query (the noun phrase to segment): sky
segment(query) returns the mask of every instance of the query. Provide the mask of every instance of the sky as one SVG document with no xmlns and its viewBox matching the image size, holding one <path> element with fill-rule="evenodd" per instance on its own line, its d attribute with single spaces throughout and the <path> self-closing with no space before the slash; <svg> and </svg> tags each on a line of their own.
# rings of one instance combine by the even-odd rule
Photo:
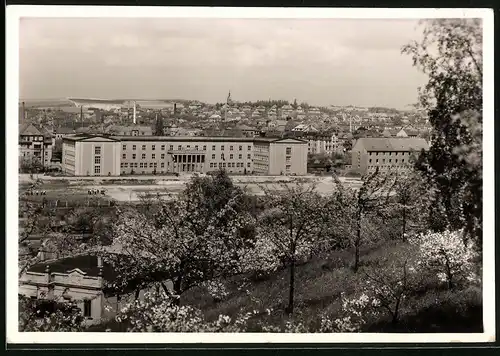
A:
<svg viewBox="0 0 500 356">
<path fill-rule="evenodd" d="M 320 106 L 335 105 L 381 106 L 403 109 L 417 101 L 417 89 L 425 83 L 426 77 L 412 66 L 411 58 L 400 53 L 401 47 L 409 42 L 420 38 L 421 31 L 416 20 L 316 19 L 269 19 L 111 18 L 22 18 L 20 24 L 20 98 L 27 100 L 78 97 L 121 99 L 191 99 L 212 103 L 225 101 L 229 90 L 234 101 L 249 101 L 275 99 L 294 100 Z"/>
</svg>

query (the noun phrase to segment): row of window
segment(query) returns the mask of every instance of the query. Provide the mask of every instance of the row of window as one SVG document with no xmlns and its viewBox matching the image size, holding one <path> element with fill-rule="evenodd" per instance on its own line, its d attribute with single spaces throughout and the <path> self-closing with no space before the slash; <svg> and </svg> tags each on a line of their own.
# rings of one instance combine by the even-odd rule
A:
<svg viewBox="0 0 500 356">
<path fill-rule="evenodd" d="M 227 164 L 227 168 L 242 168 L 244 167 L 244 163 L 242 162 L 228 162 Z M 226 168 L 226 163 L 224 162 L 219 162 L 218 164 L 216 163 L 210 163 L 210 168 L 215 168 L 219 167 L 220 168 Z M 248 168 L 252 167 L 251 166 L 250 162 L 248 162 L 247 165 Z"/>
<path fill-rule="evenodd" d="M 382 163 L 386 163 L 386 159 L 381 159 Z M 388 163 L 392 163 L 392 159 L 388 159 Z M 376 158 L 375 163 L 379 163 L 379 159 L 377 159 Z M 406 161 L 403 159 L 401 159 L 401 163 L 403 163 Z M 372 163 L 372 159 L 369 159 L 369 163 Z M 398 159 L 395 159 L 395 163 L 398 163 Z"/>
<path fill-rule="evenodd" d="M 141 156 L 141 159 L 146 159 L 146 155 L 144 152 Z M 127 154 L 122 154 L 122 159 L 127 159 Z M 155 154 L 151 154 L 151 159 L 156 159 L 156 155 Z M 165 154 L 162 153 L 160 156 L 161 159 L 165 159 Z M 230 159 L 234 159 L 234 155 L 230 153 L 229 158 Z M 240 154 L 238 155 L 238 159 L 242 159 L 244 155 Z M 132 154 L 132 159 L 136 159 L 136 154 Z M 216 159 L 216 154 L 212 154 L 212 159 Z M 247 154 L 247 159 L 251 159 L 251 154 Z M 225 159 L 225 158 L 224 154 L 221 154 L 221 159 Z M 99 158 L 99 163 L 96 162 L 95 164 L 100 164 L 100 156 Z M 98 158 L 97 156 L 96 159 Z"/>
<path fill-rule="evenodd" d="M 148 163 L 143 163 L 142 161 L 139 165 L 137 162 L 131 162 L 130 164 L 130 168 L 148 168 Z M 157 164 L 156 162 L 153 162 L 149 163 L 149 168 L 157 168 Z M 129 168 L 129 163 L 122 163 L 120 164 L 121 168 Z M 160 165 L 161 169 L 165 167 L 165 163 L 161 161 Z"/>
<path fill-rule="evenodd" d="M 229 157 L 229 159 L 234 159 L 234 155 L 232 154 L 230 154 Z M 243 155 L 241 154 L 239 154 L 238 157 L 238 159 L 242 159 Z M 216 159 L 216 154 L 212 154 L 212 159 Z M 251 159 L 251 154 L 247 154 L 247 159 Z M 221 159 L 223 159 L 224 161 L 225 157 L 224 154 L 221 154 Z"/>
<path fill-rule="evenodd" d="M 43 141 L 43 136 L 21 136 L 27 141 Z"/>
<path fill-rule="evenodd" d="M 393 153 L 394 153 L 395 156 L 398 156 L 398 153 L 400 153 L 403 157 L 406 153 L 408 155 L 411 153 L 409 152 L 370 152 L 369 153 L 370 156 L 374 155 L 378 156 L 379 154 L 383 155 L 388 153 L 390 157 Z"/>
<path fill-rule="evenodd" d="M 183 146 L 178 144 L 177 149 L 178 150 L 182 150 Z M 228 150 L 233 151 L 234 150 L 234 146 L 230 145 Z M 239 145 L 237 150 L 242 151 L 243 150 L 243 146 Z M 152 144 L 151 147 L 152 150 L 156 150 L 156 145 Z M 137 145 L 132 145 L 132 150 L 137 150 Z M 166 145 L 161 145 L 160 148 L 161 150 L 165 150 Z M 122 146 L 123 150 L 127 150 L 127 145 L 125 144 L 123 145 Z M 174 149 L 174 145 L 169 145 L 169 150 L 173 150 Z M 207 148 L 206 144 L 204 146 L 203 144 L 202 149 L 204 152 Z M 194 149 L 195 150 L 199 150 L 199 146 L 195 144 Z M 246 147 L 250 151 L 252 148 L 251 144 Z M 146 150 L 146 145 L 142 145 L 142 150 Z M 216 146 L 212 144 L 212 150 L 216 150 Z M 224 145 L 221 145 L 221 150 L 224 151 Z M 191 145 L 187 145 L 186 148 L 189 149 L 191 148 Z"/>
</svg>

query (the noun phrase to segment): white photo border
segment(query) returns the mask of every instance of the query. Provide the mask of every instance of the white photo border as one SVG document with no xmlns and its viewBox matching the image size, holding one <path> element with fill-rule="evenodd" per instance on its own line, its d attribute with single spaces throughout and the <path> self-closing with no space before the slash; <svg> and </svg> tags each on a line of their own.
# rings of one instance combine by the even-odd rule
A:
<svg viewBox="0 0 500 356">
<path fill-rule="evenodd" d="M 328 8 L 242 8 L 210 7 L 137 7 L 75 6 L 16 6 L 7 6 L 6 40 L 7 66 L 6 97 L 7 101 L 6 134 L 7 153 L 6 158 L 7 227 L 6 236 L 6 333 L 7 342 L 27 344 L 42 343 L 88 344 L 117 343 L 205 344 L 266 343 L 290 344 L 305 343 L 397 343 L 494 342 L 496 333 L 495 324 L 495 254 L 494 239 L 495 235 L 494 188 L 494 114 L 493 9 L 434 9 Z M 17 243 L 18 227 L 18 160 L 17 156 L 19 85 L 19 23 L 21 17 L 62 18 L 66 17 L 93 18 L 103 17 L 126 18 L 267 18 L 310 18 L 401 19 L 443 18 L 481 18 L 483 22 L 483 89 L 484 128 L 483 194 L 484 233 L 483 244 L 483 333 L 443 333 L 409 334 L 366 333 L 300 334 L 262 333 L 64 333 L 34 333 L 18 331 L 18 303 L 17 299 L 18 283 L 17 269 L 18 249 Z"/>
</svg>

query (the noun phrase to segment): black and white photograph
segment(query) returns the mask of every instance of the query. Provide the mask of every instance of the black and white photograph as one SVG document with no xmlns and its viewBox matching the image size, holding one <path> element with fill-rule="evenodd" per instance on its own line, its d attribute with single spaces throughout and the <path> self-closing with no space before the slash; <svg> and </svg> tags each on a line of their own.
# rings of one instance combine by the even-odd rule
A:
<svg viewBox="0 0 500 356">
<path fill-rule="evenodd" d="M 55 6 L 8 6 L 7 11 L 7 231 L 7 341 L 12 343 L 197 342 L 486 342 L 495 342 L 493 64 L 493 12 L 486 9 L 417 9 L 143 8 Z"/>
</svg>

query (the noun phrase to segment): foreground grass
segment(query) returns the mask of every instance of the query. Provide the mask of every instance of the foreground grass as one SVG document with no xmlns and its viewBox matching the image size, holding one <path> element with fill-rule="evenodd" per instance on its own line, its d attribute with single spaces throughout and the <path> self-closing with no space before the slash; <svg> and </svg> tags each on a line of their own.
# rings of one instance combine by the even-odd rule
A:
<svg viewBox="0 0 500 356">
<path fill-rule="evenodd" d="M 465 333 L 482 332 L 482 295 L 480 289 L 472 287 L 448 290 L 436 280 L 431 278 L 403 304 L 398 324 L 392 324 L 389 318 L 383 315 L 375 320 L 370 320 L 361 332 L 434 333 Z M 320 315 L 326 314 L 334 318 L 341 310 L 341 293 L 351 296 L 360 290 L 363 280 L 363 274 L 351 271 L 352 252 L 347 250 L 333 252 L 322 258 L 317 258 L 296 268 L 296 303 L 293 320 L 302 322 L 311 333 L 319 330 Z M 249 322 L 247 332 L 259 332 L 261 323 L 282 326 L 290 319 L 284 311 L 288 295 L 288 270 L 281 270 L 265 280 L 251 281 L 242 277 L 231 278 L 225 282 L 230 292 L 224 300 L 216 301 L 203 287 L 194 288 L 182 295 L 181 304 L 194 306 L 202 310 L 207 320 L 216 320 L 220 314 L 232 316 L 255 310 L 262 311 Z M 376 265 L 384 269 L 384 263 L 391 263 L 391 257 L 406 247 L 400 242 L 388 242 L 362 249 L 362 264 L 367 265 Z M 86 330 L 92 332 L 108 330 L 118 332 L 126 332 L 126 326 L 113 320 L 103 325 L 97 325 Z M 264 311 L 272 308 L 270 316 Z"/>
<path fill-rule="evenodd" d="M 394 325 L 389 318 L 383 315 L 378 319 L 369 321 L 363 331 L 376 332 L 482 332 L 482 301 L 481 290 L 472 288 L 464 289 L 448 290 L 436 280 L 430 279 L 403 304 L 400 321 Z M 316 331 L 319 327 L 320 315 L 325 314 L 334 317 L 341 311 L 341 293 L 351 296 L 359 292 L 364 276 L 360 273 L 354 273 L 350 267 L 352 263 L 352 252 L 345 250 L 331 253 L 327 257 L 315 259 L 297 268 L 296 275 L 296 305 L 293 318 L 305 324 L 309 330 Z M 203 310 L 207 319 L 214 320 L 221 314 L 232 316 L 242 312 L 257 310 L 274 309 L 270 316 L 264 313 L 256 318 L 255 325 L 262 321 L 277 325 L 281 325 L 290 319 L 284 311 L 288 296 L 288 270 L 282 270 L 264 281 L 255 281 L 240 291 L 241 280 L 234 279 L 227 282 L 231 293 L 224 301 L 215 301 L 202 287 L 186 292 L 182 300 L 183 304 L 191 304 Z M 390 242 L 365 248 L 362 251 L 362 265 L 374 264 L 384 268 L 384 263 L 391 263 L 390 256 L 402 248 L 402 243 Z"/>
</svg>

